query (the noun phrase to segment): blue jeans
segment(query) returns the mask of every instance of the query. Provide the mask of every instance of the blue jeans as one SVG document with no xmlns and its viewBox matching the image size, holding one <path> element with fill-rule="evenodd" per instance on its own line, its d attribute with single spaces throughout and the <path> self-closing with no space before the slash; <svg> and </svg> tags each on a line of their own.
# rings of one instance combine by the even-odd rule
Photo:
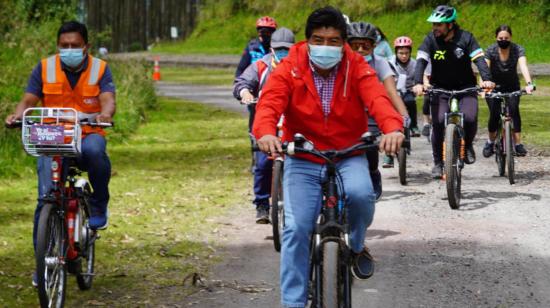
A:
<svg viewBox="0 0 550 308">
<path fill-rule="evenodd" d="M 78 167 L 82 170 L 87 172 L 93 191 L 90 201 L 92 216 L 106 214 L 107 206 L 109 199 L 109 194 L 108 185 L 110 180 L 111 170 L 111 164 L 106 152 L 106 141 L 104 137 L 98 134 L 90 134 L 83 139 L 81 148 L 82 154 L 77 160 Z M 39 198 L 47 195 L 50 190 L 52 185 L 51 176 L 51 157 L 42 156 L 38 158 L 37 166 L 38 180 L 38 194 Z M 36 249 L 36 241 L 38 220 L 43 204 L 39 201 L 36 208 L 34 217 L 33 240 L 33 244 Z M 67 172 L 66 164 L 64 162 L 64 171 Z"/>
<path fill-rule="evenodd" d="M 282 305 L 286 307 L 304 307 L 307 303 L 309 271 L 310 238 L 317 218 L 320 212 L 322 199 L 322 184 L 326 176 L 326 167 L 309 161 L 290 157 L 286 157 L 285 162 L 283 187 L 285 204 L 285 224 L 281 252 L 281 297 Z M 364 154 L 345 159 L 337 163 L 337 167 L 341 175 L 347 197 L 346 202 L 349 212 L 349 221 L 351 229 L 350 240 L 352 251 L 359 253 L 364 247 L 364 242 L 367 227 L 371 224 L 374 216 L 375 195 L 369 173 L 368 162 Z"/>
<path fill-rule="evenodd" d="M 273 160 L 269 159 L 268 155 L 262 152 L 254 152 L 256 163 L 254 169 L 254 190 L 255 198 L 253 202 L 256 206 L 261 205 L 269 205 L 269 200 L 271 192 L 272 170 Z"/>
</svg>

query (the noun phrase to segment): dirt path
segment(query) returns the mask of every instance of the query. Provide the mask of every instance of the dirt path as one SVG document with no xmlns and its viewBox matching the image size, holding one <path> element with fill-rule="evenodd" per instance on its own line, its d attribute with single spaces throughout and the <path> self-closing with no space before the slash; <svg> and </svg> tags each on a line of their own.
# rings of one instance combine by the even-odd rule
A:
<svg viewBox="0 0 550 308">
<path fill-rule="evenodd" d="M 451 210 L 448 205 L 444 182 L 431 180 L 429 173 L 431 168 L 431 147 L 424 138 L 414 138 L 413 151 L 409 159 L 409 185 L 402 186 L 398 184 L 397 169 L 382 169 L 384 192 L 382 200 L 377 203 L 374 222 L 367 232 L 367 243 L 377 261 L 376 273 L 368 282 L 355 282 L 353 293 L 354 307 L 550 307 L 550 248 L 550 189 L 550 158 L 528 156 L 516 160 L 517 184 L 510 186 L 506 178 L 498 177 L 494 159 L 483 159 L 481 153 L 483 139 L 476 142 L 478 161 L 473 165 L 467 165 L 463 173 L 463 205 L 460 210 Z M 201 307 L 279 307 L 279 254 L 274 251 L 270 239 L 271 226 L 255 224 L 250 200 L 244 200 L 244 204 L 226 217 L 218 218 L 221 227 L 217 231 L 224 261 L 213 267 L 203 282 L 208 286 L 183 301 L 184 306 Z M 191 93 L 209 93 L 209 89 L 194 87 Z M 184 88 L 180 88 L 179 97 L 186 97 Z"/>
</svg>

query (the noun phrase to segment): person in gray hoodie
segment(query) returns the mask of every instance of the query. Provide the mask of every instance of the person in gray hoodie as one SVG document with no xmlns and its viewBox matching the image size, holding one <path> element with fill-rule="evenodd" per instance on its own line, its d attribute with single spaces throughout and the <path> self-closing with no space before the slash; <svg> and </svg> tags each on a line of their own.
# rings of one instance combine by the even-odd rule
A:
<svg viewBox="0 0 550 308">
<path fill-rule="evenodd" d="M 294 44 L 295 40 L 294 35 L 291 30 L 281 27 L 273 33 L 271 40 L 271 45 L 270 52 L 256 62 L 248 66 L 242 74 L 235 79 L 234 83 L 233 94 L 236 99 L 249 106 L 250 113 L 249 122 L 249 133 L 253 124 L 255 112 L 255 103 L 268 79 L 270 74 L 277 66 L 288 54 L 290 47 Z M 271 190 L 272 166 L 272 162 L 266 154 L 262 152 L 255 152 L 254 179 L 254 191 L 255 197 L 253 202 L 257 210 L 256 222 L 260 224 L 265 224 L 269 223 L 269 210 L 270 206 L 269 201 Z"/>
</svg>

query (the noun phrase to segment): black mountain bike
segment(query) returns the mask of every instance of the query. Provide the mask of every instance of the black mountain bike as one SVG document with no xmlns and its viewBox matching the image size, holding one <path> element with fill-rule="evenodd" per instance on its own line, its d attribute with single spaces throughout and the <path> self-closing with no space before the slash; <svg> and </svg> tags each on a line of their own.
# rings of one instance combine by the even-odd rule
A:
<svg viewBox="0 0 550 308">
<path fill-rule="evenodd" d="M 518 97 L 526 93 L 525 89 L 520 91 L 508 92 L 510 93 L 495 92 L 487 93 L 485 98 L 491 98 L 501 102 L 501 109 L 499 122 L 495 144 L 495 157 L 499 173 L 500 176 L 504 176 L 507 168 L 509 181 L 510 185 L 515 183 L 515 160 L 514 162 L 515 151 L 513 137 L 514 129 L 511 119 L 509 103 L 509 99 L 513 97 Z"/>
<path fill-rule="evenodd" d="M 335 160 L 348 156 L 352 153 L 360 151 L 377 150 L 376 136 L 370 133 L 364 133 L 359 143 L 343 150 L 338 151 L 334 150 L 322 151 L 316 150 L 313 144 L 300 134 L 295 134 L 293 142 L 283 144 L 283 152 L 291 156 L 298 153 L 307 153 L 323 159 L 326 163 L 327 171 L 327 177 L 323 185 L 323 205 L 311 238 L 310 261 L 310 281 L 312 289 L 312 303 L 310 307 L 319 308 L 329 308 L 351 307 L 352 276 L 351 271 L 352 260 L 349 234 L 350 230 L 348 219 L 348 210 L 346 206 L 345 188 L 344 188 L 336 166 Z"/>
<path fill-rule="evenodd" d="M 443 145 L 444 176 L 446 184 L 449 205 L 453 209 L 457 209 L 460 207 L 461 193 L 461 172 L 464 167 L 465 149 L 465 135 L 463 127 L 463 114 L 460 109 L 458 96 L 476 93 L 480 92 L 480 87 L 472 87 L 461 90 L 448 90 L 437 88 L 431 88 L 426 91 L 429 95 L 447 95 L 449 98 L 450 112 L 445 114 L 445 139 Z"/>
</svg>

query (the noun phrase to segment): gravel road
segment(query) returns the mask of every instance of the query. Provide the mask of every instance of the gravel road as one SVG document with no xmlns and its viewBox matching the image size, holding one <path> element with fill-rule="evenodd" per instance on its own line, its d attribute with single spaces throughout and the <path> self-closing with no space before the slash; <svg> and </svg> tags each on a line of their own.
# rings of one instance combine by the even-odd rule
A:
<svg viewBox="0 0 550 308">
<path fill-rule="evenodd" d="M 445 182 L 430 179 L 431 149 L 425 138 L 413 138 L 413 149 L 408 165 L 409 185 L 400 186 L 396 169 L 382 169 L 384 191 L 382 199 L 377 203 L 374 222 L 367 232 L 367 243 L 377 262 L 375 275 L 367 281 L 354 283 L 353 296 L 354 307 L 550 307 L 550 212 L 550 157 L 530 156 L 516 159 L 517 184 L 511 186 L 506 178 L 497 176 L 497 168 L 493 158 L 487 160 L 480 155 L 484 139 L 476 140 L 477 162 L 473 165 L 467 165 L 463 172 L 463 206 L 458 210 L 451 210 L 446 199 Z M 254 212 L 250 197 L 229 216 L 217 218 L 220 224 L 216 234 L 223 261 L 213 267 L 203 280 L 206 286 L 190 297 L 167 306 L 218 307 L 279 307 L 279 254 L 273 250 L 270 238 L 271 226 L 254 224 Z M 178 86 L 172 84 L 158 83 L 159 94 L 195 100 L 243 112 L 244 108 L 236 103 L 230 93 L 218 87 Z"/>
</svg>

